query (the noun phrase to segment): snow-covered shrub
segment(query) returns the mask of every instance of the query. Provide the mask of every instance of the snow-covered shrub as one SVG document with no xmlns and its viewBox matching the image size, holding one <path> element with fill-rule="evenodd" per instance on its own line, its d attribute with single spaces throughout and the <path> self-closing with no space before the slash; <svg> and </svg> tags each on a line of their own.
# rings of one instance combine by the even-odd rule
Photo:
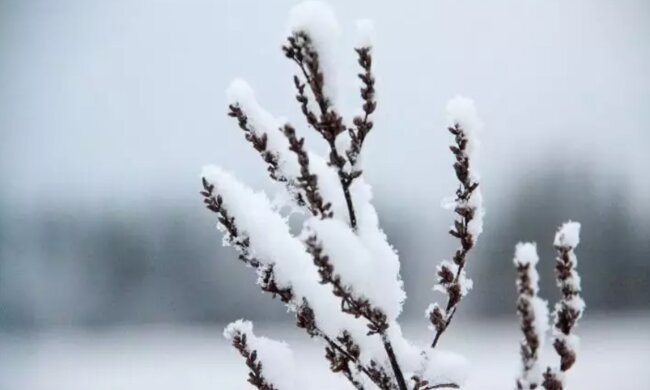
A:
<svg viewBox="0 0 650 390">
<path fill-rule="evenodd" d="M 560 366 L 550 366 L 543 370 L 539 359 L 548 326 L 548 311 L 547 302 L 538 297 L 538 286 L 539 276 L 535 267 L 539 260 L 535 243 L 518 243 L 515 249 L 514 263 L 517 271 L 517 289 L 518 293 L 517 308 L 521 327 L 524 337 L 521 342 L 520 352 L 522 360 L 522 369 L 516 383 L 519 390 L 537 389 L 540 385 L 549 390 L 562 390 L 565 386 L 564 374 L 575 364 L 578 337 L 573 333 L 573 329 L 583 313 L 586 304 L 580 296 L 580 278 L 577 272 L 577 258 L 573 250 L 577 247 L 579 241 L 580 223 L 570 221 L 563 224 L 556 233 L 554 243 L 557 254 L 555 270 L 558 287 L 561 293 L 561 300 L 555 305 L 553 330 L 552 334 L 553 346 L 560 358 Z"/>
<path fill-rule="evenodd" d="M 282 207 L 271 201 L 265 193 L 254 191 L 219 166 L 205 166 L 202 173 L 202 194 L 206 207 L 217 215 L 218 229 L 224 233 L 224 244 L 233 246 L 244 264 L 256 271 L 261 290 L 280 299 L 295 316 L 297 327 L 322 343 L 331 371 L 343 375 L 351 388 L 388 390 L 460 388 L 465 377 L 465 361 L 461 356 L 437 349 L 438 341 L 450 324 L 462 300 L 473 286 L 465 272 L 468 257 L 482 231 L 484 212 L 475 160 L 476 134 L 482 125 L 471 100 L 460 97 L 452 99 L 447 106 L 448 130 L 454 138 L 450 148 L 455 160 L 453 167 L 459 183 L 454 196 L 443 203 L 456 215 L 450 234 L 459 241 L 451 260 L 443 260 L 437 268 L 435 289 L 445 294 L 445 305 L 431 304 L 425 313 L 433 333 L 431 346 L 416 346 L 403 336 L 398 320 L 405 298 L 398 256 L 380 227 L 377 213 L 373 205 L 371 188 L 364 180 L 362 165 L 364 142 L 374 127 L 373 114 L 377 106 L 373 68 L 373 26 L 368 20 L 357 22 L 358 37 L 355 49 L 359 65 L 361 112 L 348 123 L 339 113 L 334 63 L 332 55 L 339 28 L 331 8 L 317 2 L 305 2 L 291 9 L 287 41 L 283 47 L 284 55 L 298 67 L 293 79 L 297 101 L 308 126 L 322 136 L 329 150 L 325 158 L 309 150 L 293 125 L 267 112 L 257 100 L 252 88 L 243 80 L 233 80 L 228 90 L 228 115 L 236 120 L 245 137 L 265 163 L 270 178 L 286 190 L 292 211 L 302 212 L 305 218 L 300 234 L 292 234 Z M 302 379 L 288 345 L 253 335 L 251 322 L 239 320 L 228 326 L 224 334 L 244 358 L 249 369 L 249 382 L 258 389 L 272 390 L 319 388 Z M 537 345 L 541 342 L 543 304 L 535 296 L 537 288 L 530 248 L 521 247 L 520 310 L 525 326 L 526 342 Z M 567 369 L 565 361 L 573 352 L 570 331 L 575 321 L 565 324 L 576 308 L 577 290 L 568 290 L 556 311 L 556 330 L 554 345 L 563 358 L 561 372 Z M 521 384 L 533 373 L 538 350 L 531 347 Z M 573 260 L 572 247 L 561 246 L 570 238 L 562 238 L 557 245 L 563 259 Z M 548 370 L 544 384 L 560 381 L 560 371 Z M 562 263 L 570 274 L 562 283 L 576 283 L 577 275 L 571 265 Z"/>
</svg>

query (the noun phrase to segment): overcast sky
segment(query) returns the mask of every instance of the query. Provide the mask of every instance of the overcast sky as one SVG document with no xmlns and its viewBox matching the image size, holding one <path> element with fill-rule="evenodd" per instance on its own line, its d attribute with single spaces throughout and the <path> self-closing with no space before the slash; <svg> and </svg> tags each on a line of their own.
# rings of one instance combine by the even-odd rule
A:
<svg viewBox="0 0 650 390">
<path fill-rule="evenodd" d="M 290 78 L 295 70 L 280 52 L 287 12 L 296 1 L 144 1 L 94 1 L 84 0 L 36 1 L 0 0 L 0 20 L 0 193 L 10 203 L 49 208 L 52 204 L 126 203 L 156 200 L 184 201 L 195 197 L 201 165 L 212 162 L 223 164 L 257 187 L 264 186 L 264 169 L 231 120 L 225 116 L 225 89 L 232 78 L 242 76 L 253 85 L 262 103 L 306 130 L 294 102 Z M 458 93 L 474 98 L 487 126 L 482 137 L 482 170 L 487 189 L 508 185 L 514 170 L 536 171 L 542 165 L 555 163 L 570 167 L 586 166 L 597 172 L 606 188 L 609 176 L 625 176 L 633 194 L 641 200 L 650 196 L 647 150 L 650 143 L 650 4 L 647 0 L 499 1 L 468 0 L 384 2 L 331 0 L 343 29 L 339 53 L 342 112 L 351 113 L 358 109 L 355 56 L 352 50 L 354 19 L 365 17 L 375 20 L 377 32 L 376 66 L 379 107 L 376 124 L 367 146 L 366 169 L 379 197 L 386 201 L 410 198 L 415 202 L 443 198 L 453 187 L 443 114 L 446 101 Z M 322 141 L 312 136 L 308 140 L 315 149 L 323 148 Z"/>
</svg>

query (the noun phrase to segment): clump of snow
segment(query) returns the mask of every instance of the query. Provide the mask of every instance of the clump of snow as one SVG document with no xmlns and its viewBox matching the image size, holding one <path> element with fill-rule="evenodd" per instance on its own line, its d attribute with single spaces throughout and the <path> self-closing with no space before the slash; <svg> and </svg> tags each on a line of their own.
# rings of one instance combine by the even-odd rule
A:
<svg viewBox="0 0 650 390">
<path fill-rule="evenodd" d="M 455 383 L 462 387 L 468 376 L 469 362 L 462 356 L 452 352 L 436 349 L 431 349 L 426 351 L 424 365 L 422 372 L 422 379 L 427 380 L 432 384 Z"/>
<path fill-rule="evenodd" d="M 539 260 L 536 248 L 536 243 L 532 242 L 521 242 L 516 245 L 515 252 L 515 262 L 524 265 L 530 265 L 531 267 L 535 267 Z"/>
<path fill-rule="evenodd" d="M 325 3 L 320 1 L 309 0 L 302 2 L 291 8 L 289 15 L 289 28 L 292 33 L 303 31 L 310 33 L 312 39 L 325 41 L 330 39 L 334 36 L 340 35 L 340 27 L 334 11 L 332 7 Z"/>
<path fill-rule="evenodd" d="M 232 342 L 233 339 L 240 334 L 247 334 L 252 333 L 253 328 L 253 324 L 249 321 L 244 320 L 240 319 L 233 322 L 226 326 L 223 333 L 224 336 L 227 340 Z"/>
<path fill-rule="evenodd" d="M 334 105 L 336 101 L 337 89 L 336 42 L 340 35 L 340 28 L 333 9 L 325 3 L 318 1 L 305 1 L 295 6 L 290 10 L 289 17 L 289 35 L 303 31 L 309 36 L 318 55 L 324 79 L 324 93 Z"/>
<path fill-rule="evenodd" d="M 354 180 L 350 188 L 351 195 L 355 209 L 357 220 L 357 226 L 356 233 L 357 237 L 367 249 L 370 253 L 373 259 L 373 273 L 388 275 L 392 280 L 396 280 L 394 286 L 399 287 L 399 292 L 395 291 L 395 296 L 403 301 L 406 296 L 403 287 L 403 282 L 401 278 L 400 271 L 401 266 L 398 255 L 394 247 L 389 243 L 385 232 L 381 229 L 377 212 L 372 203 L 372 199 L 373 195 L 371 186 L 365 182 L 363 176 Z M 349 222 L 347 209 L 343 200 L 341 207 L 345 208 L 344 213 L 347 222 Z M 337 191 L 341 193 L 340 185 L 337 185 Z"/>
<path fill-rule="evenodd" d="M 536 269 L 536 266 L 539 260 L 536 248 L 536 244 L 531 242 L 521 242 L 516 245 L 514 261 L 515 265 L 521 265 L 523 266 L 528 265 L 528 276 L 530 280 L 532 289 L 536 295 L 538 291 L 539 275 Z"/>
<path fill-rule="evenodd" d="M 373 306 L 380 308 L 389 319 L 394 320 L 400 313 L 405 296 L 401 281 L 396 273 L 383 272 L 377 265 L 381 266 L 346 223 L 335 219 L 326 219 L 310 218 L 306 223 L 306 233 L 311 234 L 315 233 L 323 246 L 324 254 L 328 256 L 330 262 L 334 268 L 334 273 L 341 277 L 341 281 L 358 297 L 366 297 Z"/>
<path fill-rule="evenodd" d="M 330 166 L 323 157 L 316 153 L 308 151 L 309 162 L 309 166 L 312 173 L 318 177 L 318 187 L 321 195 L 325 201 L 331 203 L 334 216 L 336 218 L 349 223 L 347 207 L 343 192 L 341 190 L 339 177 L 334 167 Z M 337 139 L 342 137 L 338 136 Z"/>
<path fill-rule="evenodd" d="M 586 308 L 586 304 L 584 300 L 578 295 L 573 295 L 570 299 L 566 301 L 567 306 L 568 306 L 573 310 L 582 314 Z"/>
<path fill-rule="evenodd" d="M 562 288 L 566 287 L 573 291 L 581 291 L 581 278 L 578 272 L 573 268 L 570 273 L 570 277 L 569 277 L 562 281 L 558 281 L 558 286 Z M 577 261 L 577 257 L 572 253 L 573 256 L 570 256 L 572 263 L 575 265 Z"/>
<path fill-rule="evenodd" d="M 554 336 L 558 339 L 564 341 L 569 348 L 575 352 L 577 352 L 579 348 L 580 344 L 580 339 L 577 335 L 573 334 L 566 335 L 559 331 L 555 331 Z"/>
<path fill-rule="evenodd" d="M 557 232 L 555 236 L 554 245 L 560 247 L 568 247 L 575 248 L 579 245 L 580 237 L 579 239 L 581 224 L 578 222 L 568 221 L 561 226 Z"/>
<path fill-rule="evenodd" d="M 537 296 L 534 296 L 530 301 L 534 315 L 534 321 L 533 325 L 537 334 L 540 345 L 540 350 L 543 346 L 546 336 L 546 334 L 549 328 L 549 315 L 548 302 L 544 300 Z"/>
<path fill-rule="evenodd" d="M 428 329 L 435 332 L 437 330 L 434 325 L 431 321 L 431 314 L 437 311 L 439 312 L 443 320 L 447 317 L 447 313 L 445 309 L 441 308 L 439 304 L 437 303 L 431 303 L 427 308 L 424 313 L 425 319 L 429 322 Z"/>
<path fill-rule="evenodd" d="M 481 131 L 483 127 L 483 123 L 479 117 L 473 100 L 461 96 L 457 96 L 448 101 L 446 108 L 449 127 L 457 124 L 467 133 L 468 141 L 474 141 L 474 145 L 478 144 L 474 138 L 477 133 Z"/>
<path fill-rule="evenodd" d="M 376 33 L 375 32 L 374 24 L 371 20 L 367 19 L 361 19 L 356 21 L 356 26 L 357 32 L 355 48 L 369 48 L 373 47 Z"/>
<path fill-rule="evenodd" d="M 585 301 L 578 295 L 575 295 L 568 299 L 564 299 L 558 302 L 555 306 L 555 312 L 554 312 L 557 322 L 557 317 L 562 310 L 565 306 L 569 308 L 572 312 L 578 313 L 578 319 L 580 319 L 586 307 Z"/>
<path fill-rule="evenodd" d="M 482 232 L 483 230 L 483 223 L 485 214 L 485 210 L 483 206 L 483 200 L 482 193 L 480 188 L 476 188 L 472 194 L 468 202 L 469 206 L 474 209 L 474 218 L 469 222 L 467 227 L 468 231 L 476 241 Z"/>
</svg>

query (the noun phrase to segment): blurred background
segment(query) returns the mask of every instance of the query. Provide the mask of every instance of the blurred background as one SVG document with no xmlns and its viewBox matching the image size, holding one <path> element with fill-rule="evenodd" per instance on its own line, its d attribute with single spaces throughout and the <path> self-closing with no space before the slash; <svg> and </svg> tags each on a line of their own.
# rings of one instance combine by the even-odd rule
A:
<svg viewBox="0 0 650 390">
<path fill-rule="evenodd" d="M 266 177 L 263 164 L 226 113 L 225 88 L 235 76 L 249 80 L 262 104 L 307 131 L 293 96 L 291 78 L 295 70 L 281 52 L 288 10 L 296 1 L 139 0 L 106 2 L 81 0 L 0 0 L 0 389 L 245 388 L 243 371 L 219 335 L 224 323 L 245 316 L 274 333 L 293 321 L 280 304 L 259 293 L 252 273 L 237 262 L 232 249 L 222 247 L 213 216 L 202 208 L 199 192 L 199 171 L 204 164 L 218 162 L 255 188 L 278 192 Z M 449 340 L 457 339 L 486 369 L 496 362 L 462 333 L 488 332 L 493 347 L 506 339 L 507 370 L 516 370 L 517 341 L 512 253 L 517 240 L 537 241 L 541 258 L 542 294 L 552 302 L 558 297 L 554 287 L 552 238 L 557 225 L 571 218 L 584 225 L 578 255 L 588 309 L 584 322 L 586 356 L 576 376 L 590 380 L 575 388 L 607 388 L 603 378 L 595 378 L 605 353 L 621 352 L 621 369 L 639 376 L 648 363 L 650 312 L 650 173 L 650 4 L 647 0 L 495 1 L 464 0 L 384 2 L 331 0 L 342 27 L 338 56 L 341 111 L 349 117 L 359 109 L 356 57 L 353 51 L 355 19 L 372 18 L 377 30 L 375 58 L 379 108 L 363 161 L 384 228 L 400 254 L 408 297 L 402 318 L 426 339 L 423 309 L 437 296 L 430 290 L 436 263 L 452 254 L 456 243 L 446 232 L 454 216 L 440 207 L 440 201 L 455 191 L 444 111 L 446 101 L 459 93 L 473 98 L 486 125 L 481 137 L 480 166 L 487 211 L 485 230 L 470 260 L 469 273 L 476 287 L 464 303 Z M 325 145 L 315 134 L 306 134 L 311 147 L 322 152 Z M 511 375 L 490 387 L 511 386 Z M 242 376 L 233 379 L 225 373 L 233 370 Z"/>
</svg>

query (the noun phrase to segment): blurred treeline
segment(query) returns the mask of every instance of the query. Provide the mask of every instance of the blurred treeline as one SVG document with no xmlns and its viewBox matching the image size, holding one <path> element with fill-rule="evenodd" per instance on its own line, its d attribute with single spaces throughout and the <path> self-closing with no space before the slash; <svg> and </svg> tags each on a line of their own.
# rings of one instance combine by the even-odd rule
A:
<svg viewBox="0 0 650 390">
<path fill-rule="evenodd" d="M 221 246 L 221 238 L 209 213 L 203 211 L 198 196 L 193 204 L 168 203 L 80 213 L 73 209 L 15 209 L 4 202 L 0 212 L 0 329 L 29 330 L 53 326 L 103 326 L 148 322 L 206 322 L 225 321 L 245 316 L 251 319 L 279 320 L 288 318 L 278 303 L 273 304 L 254 287 L 255 275 L 237 262 L 232 250 Z M 582 244 L 577 251 L 584 292 L 590 312 L 643 311 L 650 309 L 648 297 L 650 262 L 650 226 L 646 206 L 630 202 L 628 188 L 622 179 L 594 175 L 587 170 L 565 169 L 558 167 L 513 174 L 513 190 L 500 192 L 493 189 L 485 197 L 499 199 L 488 212 L 484 233 L 468 271 L 475 283 L 474 291 L 468 298 L 463 315 L 484 316 L 513 315 L 514 275 L 511 261 L 514 244 L 519 240 L 536 240 L 541 257 L 542 295 L 555 300 L 552 241 L 555 227 L 569 218 L 583 223 Z M 455 243 L 444 231 L 422 231 L 422 223 L 432 224 L 417 208 L 379 202 L 377 206 L 386 232 L 401 254 L 403 271 L 409 297 L 404 315 L 421 317 L 422 310 L 435 295 L 430 290 L 435 265 L 445 256 L 451 256 Z M 445 220 L 434 224 L 443 228 L 451 222 L 451 215 L 441 211 L 434 214 Z"/>
</svg>

